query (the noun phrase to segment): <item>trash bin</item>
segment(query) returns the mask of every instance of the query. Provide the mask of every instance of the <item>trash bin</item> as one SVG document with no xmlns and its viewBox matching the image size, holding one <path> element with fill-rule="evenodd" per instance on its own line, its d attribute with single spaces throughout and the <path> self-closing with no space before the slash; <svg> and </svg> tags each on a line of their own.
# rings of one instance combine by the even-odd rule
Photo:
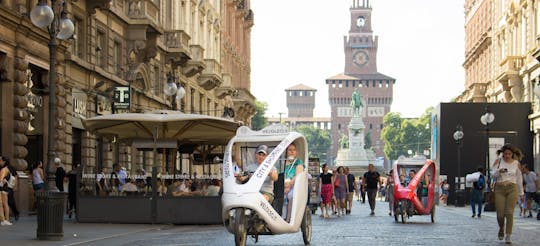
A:
<svg viewBox="0 0 540 246">
<path fill-rule="evenodd" d="M 37 205 L 37 238 L 40 240 L 63 240 L 63 230 L 64 210 L 66 197 L 67 193 L 63 192 L 53 191 L 42 191 L 36 193 Z"/>
</svg>

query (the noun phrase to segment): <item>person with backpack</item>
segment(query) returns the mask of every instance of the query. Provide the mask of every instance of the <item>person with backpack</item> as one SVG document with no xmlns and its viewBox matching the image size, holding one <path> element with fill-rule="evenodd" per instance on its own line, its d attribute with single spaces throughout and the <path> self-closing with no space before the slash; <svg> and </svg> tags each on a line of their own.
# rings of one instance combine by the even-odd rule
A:
<svg viewBox="0 0 540 246">
<path fill-rule="evenodd" d="M 482 202 L 482 194 L 485 187 L 486 182 L 485 181 L 485 177 L 483 173 L 484 171 L 483 167 L 478 167 L 477 171 L 478 175 L 478 180 L 473 182 L 473 186 L 471 195 L 471 199 L 472 217 L 473 219 L 476 215 L 479 218 L 481 218 L 483 200 Z M 475 209 L 476 205 L 478 205 L 478 209 L 477 210 Z"/>
</svg>

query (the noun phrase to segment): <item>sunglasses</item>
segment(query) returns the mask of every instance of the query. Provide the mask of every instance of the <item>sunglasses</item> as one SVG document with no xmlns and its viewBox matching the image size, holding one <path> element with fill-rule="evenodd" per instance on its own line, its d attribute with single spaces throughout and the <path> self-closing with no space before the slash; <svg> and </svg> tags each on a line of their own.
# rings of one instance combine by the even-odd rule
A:
<svg viewBox="0 0 540 246">
<path fill-rule="evenodd" d="M 266 156 L 266 154 L 262 152 L 258 152 L 260 153 L 257 153 L 257 155 Z"/>
</svg>

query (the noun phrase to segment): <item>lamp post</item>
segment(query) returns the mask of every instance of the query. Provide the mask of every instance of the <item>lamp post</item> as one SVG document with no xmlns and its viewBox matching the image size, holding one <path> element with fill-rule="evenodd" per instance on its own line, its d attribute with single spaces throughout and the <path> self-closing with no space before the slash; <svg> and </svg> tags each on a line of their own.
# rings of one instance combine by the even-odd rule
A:
<svg viewBox="0 0 540 246">
<path fill-rule="evenodd" d="M 488 194 L 487 193 L 486 197 L 489 197 L 489 193 L 491 189 L 491 184 L 490 163 L 490 159 L 489 132 L 490 128 L 489 130 L 490 125 L 494 122 L 495 118 L 494 114 L 490 112 L 489 107 L 490 106 L 486 106 L 485 108 L 485 112 L 480 118 L 481 124 L 485 125 L 486 137 L 486 163 L 487 177 L 487 184 L 486 186 Z M 488 202 L 487 202 L 485 206 L 484 211 L 495 211 L 494 203 L 493 199 L 487 199 Z"/>
<path fill-rule="evenodd" d="M 59 192 L 55 184 L 55 173 L 53 169 L 53 164 L 56 157 L 56 153 L 55 140 L 56 136 L 55 131 L 57 121 L 56 110 L 56 49 L 58 45 L 58 39 L 64 40 L 72 37 L 74 29 L 73 23 L 67 16 L 65 5 L 65 1 L 50 0 L 52 6 L 48 6 L 46 0 L 40 0 L 38 4 L 31 10 L 30 17 L 32 23 L 39 28 L 43 28 L 47 27 L 49 35 L 49 93 L 48 114 L 49 122 L 48 126 L 47 159 L 46 165 L 47 179 L 47 184 L 45 188 L 45 192 L 38 192 L 37 197 L 38 203 L 38 220 L 37 235 L 38 239 L 51 240 L 61 240 L 63 237 L 63 215 L 64 209 L 65 193 Z"/>
<path fill-rule="evenodd" d="M 456 142 L 457 148 L 457 173 L 455 181 L 455 206 L 458 206 L 458 202 L 460 199 L 462 194 L 461 191 L 460 187 L 461 183 L 461 154 L 462 140 L 464 136 L 463 130 L 461 125 L 458 124 L 456 127 L 456 131 L 453 133 L 453 137 Z"/>
<path fill-rule="evenodd" d="M 176 77 L 171 74 L 173 73 L 169 73 L 167 76 L 167 84 L 165 88 L 164 87 L 164 92 L 167 96 L 171 97 L 172 110 L 178 110 L 177 103 L 177 101 L 181 100 L 185 95 L 185 89 L 176 81 Z"/>
</svg>

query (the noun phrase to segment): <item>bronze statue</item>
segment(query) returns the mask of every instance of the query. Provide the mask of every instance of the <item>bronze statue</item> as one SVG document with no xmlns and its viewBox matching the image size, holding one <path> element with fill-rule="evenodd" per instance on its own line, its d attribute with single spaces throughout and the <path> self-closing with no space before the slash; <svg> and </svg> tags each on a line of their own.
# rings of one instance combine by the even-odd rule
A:
<svg viewBox="0 0 540 246">
<path fill-rule="evenodd" d="M 353 109 L 353 116 L 360 116 L 360 111 L 363 106 L 362 100 L 357 88 L 352 94 L 351 106 Z"/>
</svg>

